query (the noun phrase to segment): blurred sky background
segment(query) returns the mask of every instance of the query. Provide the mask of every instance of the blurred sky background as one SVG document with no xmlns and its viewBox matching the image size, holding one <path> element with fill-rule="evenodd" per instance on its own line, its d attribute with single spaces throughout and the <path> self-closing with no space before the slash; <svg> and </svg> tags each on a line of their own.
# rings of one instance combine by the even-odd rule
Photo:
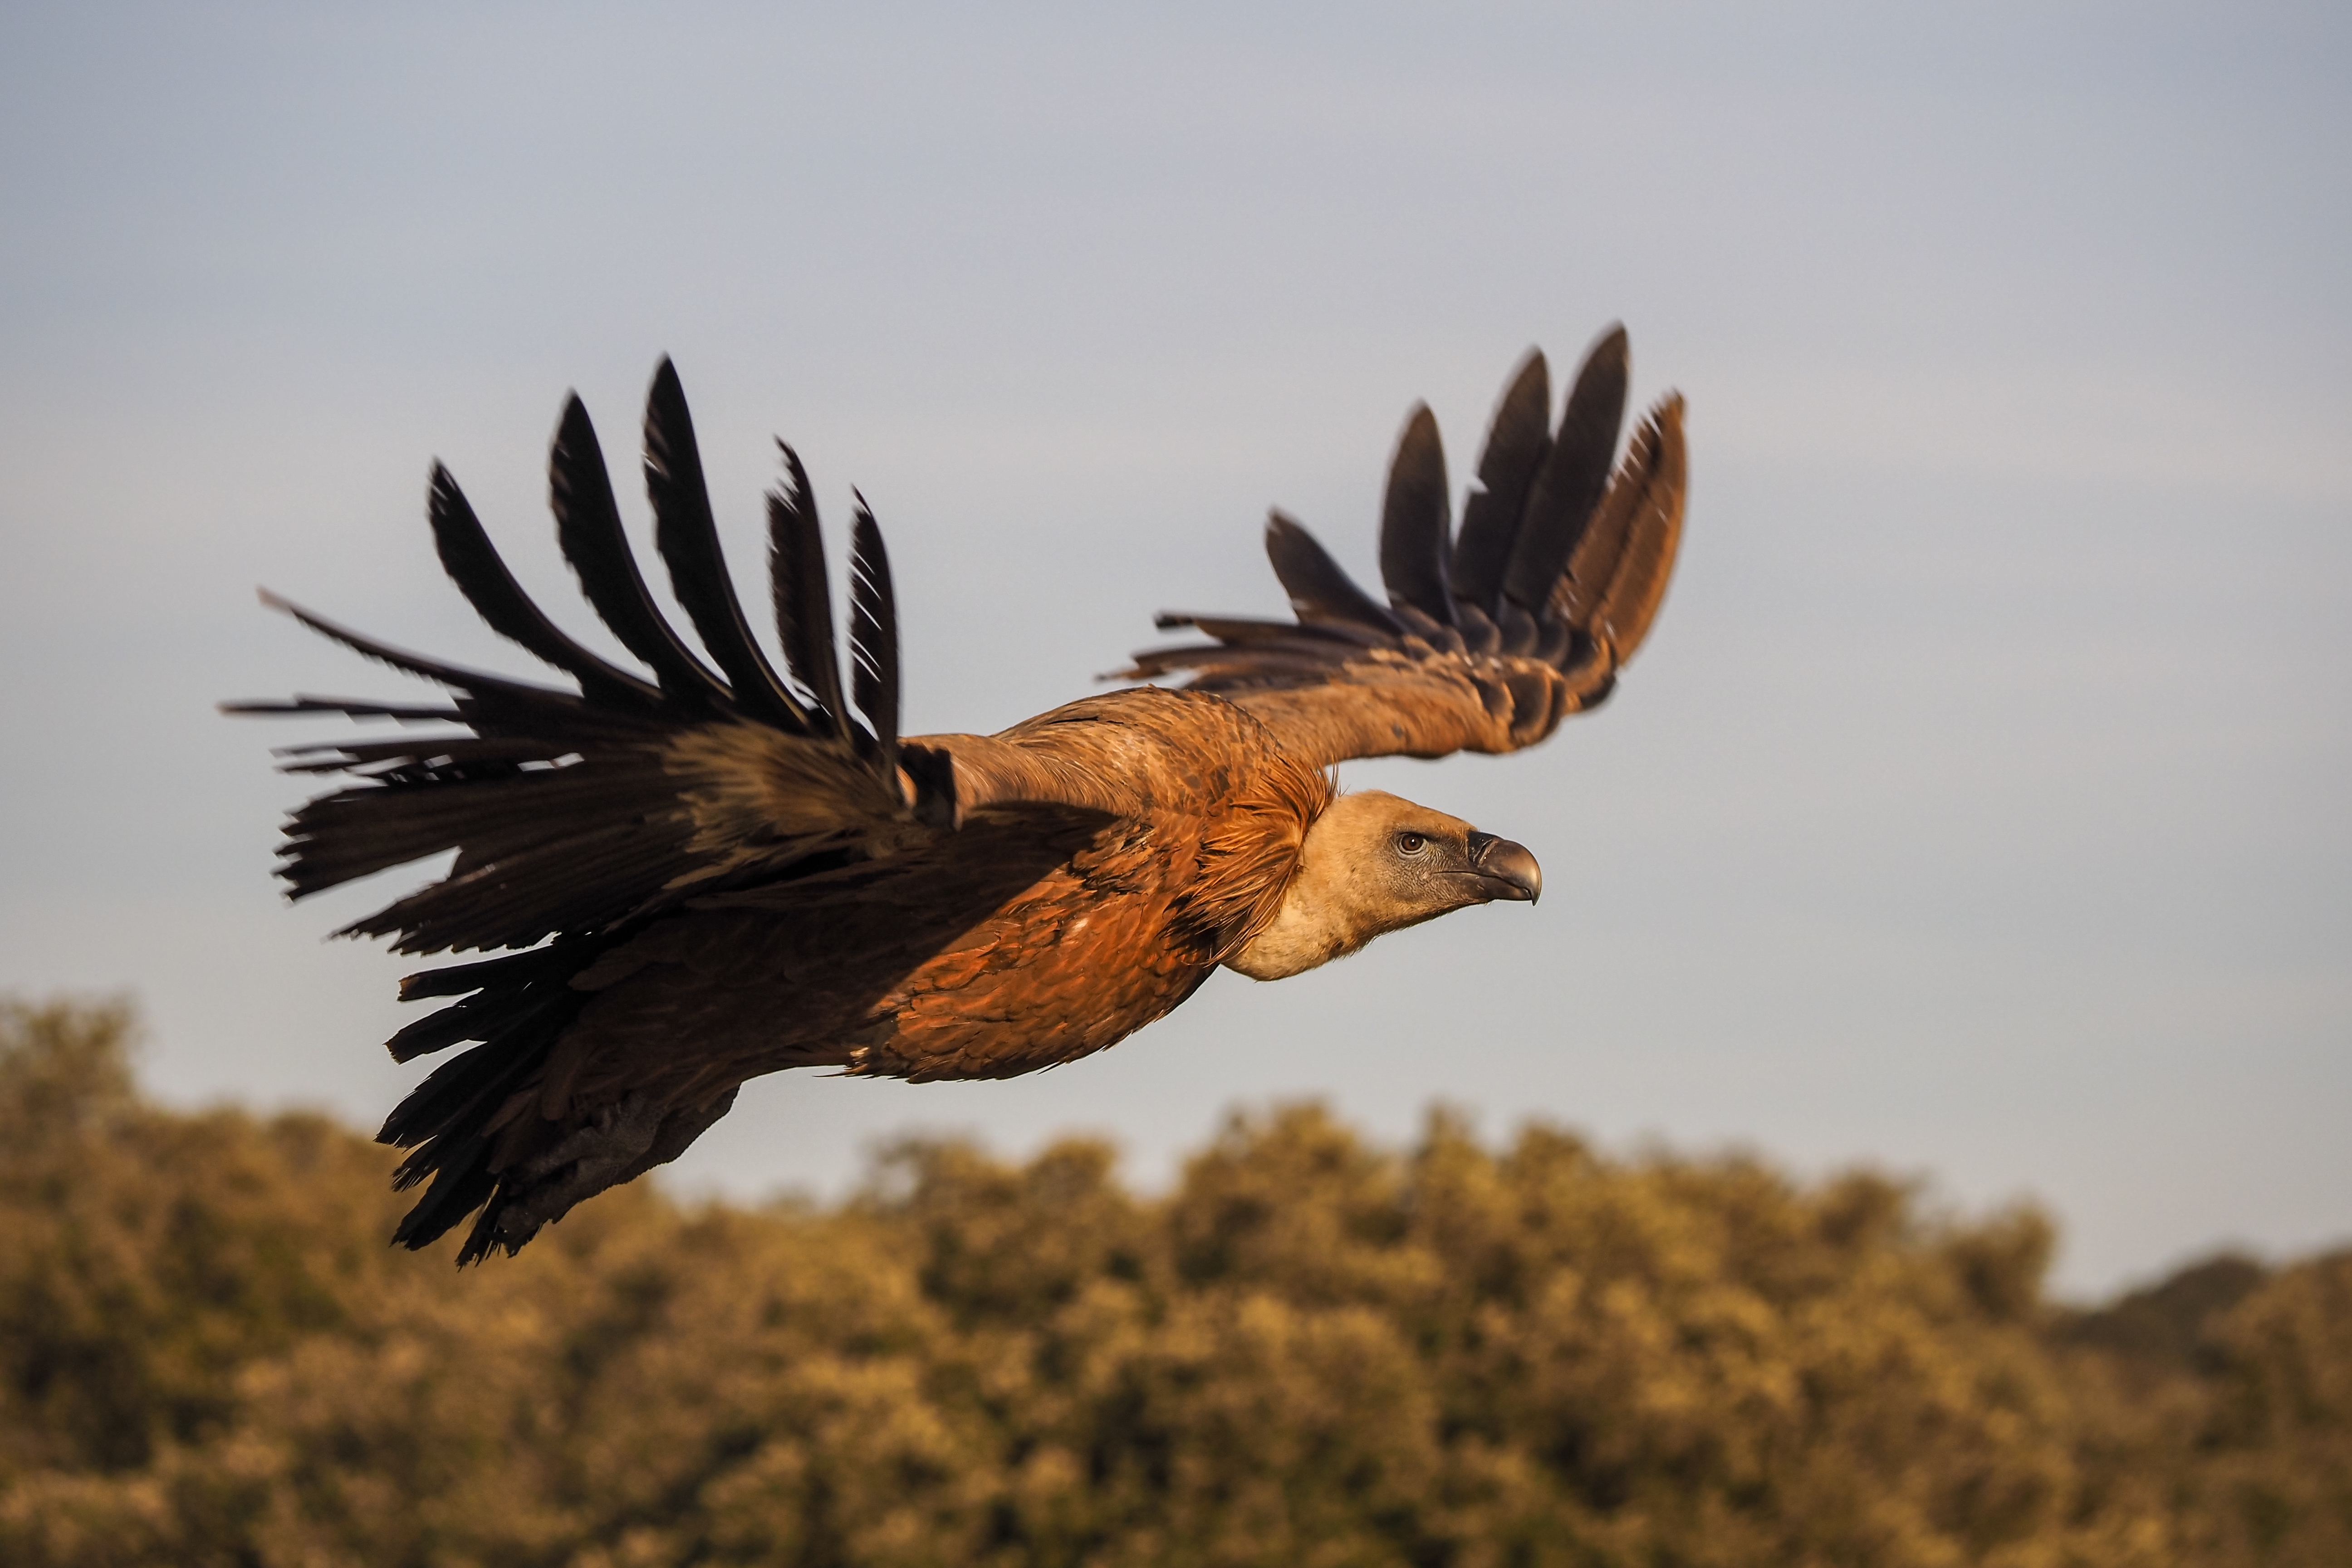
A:
<svg viewBox="0 0 2352 1568">
<path fill-rule="evenodd" d="M 216 718 L 220 698 L 416 688 L 257 607 L 257 583 L 396 642 L 520 674 L 532 662 L 478 626 L 436 568 L 421 511 L 428 460 L 448 460 L 523 579 L 575 631 L 591 625 L 554 551 L 543 498 L 545 444 L 567 387 L 599 416 L 634 527 L 645 520 L 630 438 L 656 356 L 677 356 L 739 574 L 755 574 L 772 433 L 799 446 L 838 549 L 856 483 L 889 532 L 907 635 L 908 728 L 991 731 L 1085 691 L 1173 606 L 1275 613 L 1283 603 L 1257 544 L 1265 506 L 1285 505 L 1370 581 L 1378 489 L 1409 404 L 1432 402 L 1462 480 L 1506 373 L 1533 342 L 1563 372 L 1612 318 L 1632 329 L 1637 399 L 1687 394 L 1695 478 L 1685 551 L 1658 630 L 1612 704 L 1530 754 L 1348 769 L 1529 844 L 1551 896 L 1459 915 L 1278 986 L 1222 974 L 1180 1013 L 1103 1057 L 997 1086 L 762 1079 L 676 1170 L 686 1191 L 843 1190 L 878 1136 L 966 1128 L 1016 1153 L 1065 1129 L 1108 1131 L 1153 1183 L 1232 1106 L 1310 1094 L 1395 1140 L 1442 1097 L 1499 1138 L 1529 1116 L 1570 1123 L 1615 1149 L 1748 1147 L 1807 1174 L 1859 1161 L 1927 1175 L 1958 1205 L 2036 1197 L 2063 1220 L 2062 1288 L 2105 1291 L 2221 1242 L 2298 1251 L 2352 1235 L 2352 12 L 2338 5 L 837 6 L 0 6 L 0 987 L 135 991 L 152 1021 L 149 1080 L 171 1100 L 325 1105 L 370 1127 L 421 1072 L 383 1057 L 403 961 L 323 933 L 417 881 L 415 869 L 288 910 L 267 876 L 279 815 L 306 794 L 265 752 L 334 726 Z"/>
</svg>

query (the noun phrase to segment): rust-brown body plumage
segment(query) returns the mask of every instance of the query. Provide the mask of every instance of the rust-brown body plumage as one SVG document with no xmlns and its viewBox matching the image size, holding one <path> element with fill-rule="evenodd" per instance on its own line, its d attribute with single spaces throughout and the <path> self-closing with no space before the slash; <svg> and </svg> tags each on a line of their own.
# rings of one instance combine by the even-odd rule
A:
<svg viewBox="0 0 2352 1568">
<path fill-rule="evenodd" d="M 1460 821 L 1387 795 L 1337 796 L 1330 768 L 1349 757 L 1517 750 L 1604 698 L 1656 612 L 1678 538 L 1684 482 L 1679 398 L 1659 405 L 1616 460 L 1625 382 L 1624 334 L 1612 331 L 1590 355 L 1553 434 L 1545 363 L 1533 354 L 1507 390 L 1457 535 L 1433 419 L 1418 409 L 1400 443 L 1381 530 L 1385 606 L 1358 589 L 1299 526 L 1276 513 L 1267 548 L 1298 616 L 1294 623 L 1163 615 L 1213 640 L 1138 655 L 1131 677 L 1190 672 L 1184 688 L 1141 686 L 1079 700 L 992 736 L 898 737 L 896 618 L 880 532 L 860 505 L 851 545 L 849 681 L 841 679 L 815 512 L 796 456 L 768 503 L 781 673 L 751 634 L 719 552 L 682 390 L 666 361 L 648 400 L 646 467 L 658 551 L 703 649 L 691 649 L 655 605 L 625 538 L 594 431 L 576 397 L 567 405 L 550 463 L 558 540 L 593 608 L 652 678 L 612 665 L 558 631 L 513 582 L 453 479 L 436 468 L 429 510 L 443 563 L 488 624 L 574 679 L 575 694 L 407 655 L 295 609 L 305 624 L 450 691 L 443 708 L 307 698 L 238 711 L 328 711 L 440 725 L 428 733 L 297 749 L 289 767 L 354 776 L 289 820 L 281 871 L 295 897 L 454 847 L 448 875 L 347 928 L 413 952 L 514 950 L 410 976 L 404 998 L 457 998 L 388 1042 L 402 1061 L 475 1041 L 433 1073 L 390 1117 L 381 1136 L 410 1150 L 400 1184 L 431 1184 L 395 1238 L 419 1247 L 479 1210 L 459 1260 L 520 1245 L 582 1199 L 680 1153 L 755 1075 L 810 1065 L 921 1080 L 1013 1076 L 1099 1051 L 1179 1005 L 1221 964 L 1274 979 L 1456 907 L 1537 894 L 1533 857 Z"/>
</svg>

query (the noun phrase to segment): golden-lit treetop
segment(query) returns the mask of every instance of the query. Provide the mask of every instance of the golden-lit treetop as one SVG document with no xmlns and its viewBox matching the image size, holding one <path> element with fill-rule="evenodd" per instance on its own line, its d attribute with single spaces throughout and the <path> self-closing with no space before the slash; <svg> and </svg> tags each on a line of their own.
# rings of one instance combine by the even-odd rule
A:
<svg viewBox="0 0 2352 1568">
<path fill-rule="evenodd" d="M 1862 1173 L 1802 1187 L 1753 1160 L 1615 1159 L 1542 1126 L 1496 1150 L 1441 1113 L 1410 1152 L 1380 1150 L 1311 1106 L 1234 1118 L 1160 1198 L 1123 1188 L 1108 1148 L 1077 1140 L 1014 1164 L 953 1142 L 901 1145 L 846 1205 L 677 1207 L 639 1184 L 570 1218 L 509 1268 L 468 1275 L 383 1246 L 384 1152 L 318 1117 L 163 1111 L 133 1092 L 125 1009 L 10 1005 L 0 1028 L 0 1559 L 11 1563 L 1464 1564 L 2315 1564 L 2352 1561 L 2352 1256 L 2266 1272 L 2237 1263 L 2083 1314 L 2042 1296 L 2049 1226 L 2023 1210 L 1958 1225 L 1932 1217 L 1906 1185 Z"/>
</svg>

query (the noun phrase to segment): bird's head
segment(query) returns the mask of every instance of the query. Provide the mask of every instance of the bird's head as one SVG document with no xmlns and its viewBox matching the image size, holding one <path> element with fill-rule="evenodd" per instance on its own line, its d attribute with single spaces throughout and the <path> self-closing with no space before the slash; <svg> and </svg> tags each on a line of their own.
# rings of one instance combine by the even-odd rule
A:
<svg viewBox="0 0 2352 1568">
<path fill-rule="evenodd" d="M 1301 846 L 1299 867 L 1273 921 L 1228 961 L 1228 966 L 1261 981 L 1287 977 L 1356 951 L 1376 937 L 1472 905 L 1500 900 L 1533 902 L 1540 892 L 1540 868 L 1526 847 L 1475 829 L 1466 822 L 1381 791 L 1340 795 L 1310 826 Z"/>
</svg>

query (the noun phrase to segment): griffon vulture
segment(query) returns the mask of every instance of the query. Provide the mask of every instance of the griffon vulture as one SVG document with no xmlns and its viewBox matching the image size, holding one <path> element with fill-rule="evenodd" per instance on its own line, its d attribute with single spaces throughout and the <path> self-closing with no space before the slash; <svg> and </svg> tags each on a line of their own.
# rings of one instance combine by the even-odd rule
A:
<svg viewBox="0 0 2352 1568">
<path fill-rule="evenodd" d="M 394 1238 L 421 1247 L 478 1210 L 458 1262 L 520 1247 L 580 1201 L 679 1155 L 753 1076 L 811 1065 L 919 1080 L 1013 1076 L 1096 1052 L 1174 1009 L 1221 964 L 1265 981 L 1307 971 L 1389 932 L 1475 903 L 1536 900 L 1540 873 L 1528 850 L 1444 814 L 1382 793 L 1339 794 L 1330 770 L 1349 758 L 1518 750 L 1604 699 L 1652 623 L 1675 559 L 1686 474 L 1679 397 L 1661 401 L 1616 457 L 1628 377 L 1626 336 L 1612 328 L 1584 361 L 1554 431 L 1546 361 L 1531 353 L 1503 394 L 1457 532 L 1436 423 L 1424 405 L 1410 415 L 1391 469 L 1379 536 L 1385 603 L 1361 590 L 1297 522 L 1276 511 L 1265 538 L 1296 622 L 1162 614 L 1207 639 L 1138 654 L 1126 679 L 1190 678 L 1085 697 L 992 736 L 899 734 L 900 669 L 890 573 L 879 529 L 860 500 L 851 533 L 847 682 L 842 679 L 816 508 L 792 447 L 766 502 L 780 670 L 756 640 L 721 556 L 686 400 L 667 360 L 650 386 L 643 459 L 658 552 L 700 652 L 657 609 L 625 537 L 596 432 L 576 395 L 562 412 L 549 476 L 558 543 L 593 608 L 644 671 L 612 664 L 562 633 L 517 585 L 450 473 L 432 470 L 428 514 L 442 563 L 485 622 L 573 680 L 576 692 L 484 674 L 401 651 L 271 598 L 309 627 L 447 692 L 428 706 L 302 696 L 231 711 L 340 714 L 431 729 L 288 749 L 289 771 L 347 776 L 288 820 L 278 871 L 294 899 L 454 848 L 446 875 L 345 928 L 409 953 L 515 950 L 408 976 L 403 999 L 454 998 L 387 1042 L 400 1062 L 478 1041 L 434 1071 L 386 1120 L 381 1141 L 409 1150 L 396 1185 L 430 1184 Z"/>
</svg>

